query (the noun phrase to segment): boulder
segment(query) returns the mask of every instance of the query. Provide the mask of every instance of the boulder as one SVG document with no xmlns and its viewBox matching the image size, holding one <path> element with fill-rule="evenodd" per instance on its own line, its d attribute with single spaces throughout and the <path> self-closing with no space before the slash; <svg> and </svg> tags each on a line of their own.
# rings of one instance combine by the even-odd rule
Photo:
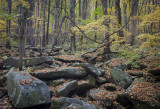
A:
<svg viewBox="0 0 160 109">
<path fill-rule="evenodd" d="M 82 80 L 78 81 L 78 87 L 77 87 L 75 92 L 79 95 L 85 95 L 88 90 L 92 88 L 97 87 L 96 81 L 94 77 L 90 75 L 89 75 L 87 80 Z"/>
<path fill-rule="evenodd" d="M 97 109 L 95 106 L 83 101 L 84 100 L 80 100 L 75 98 L 70 98 L 65 97 L 61 98 L 57 100 L 53 103 L 53 108 L 58 109 L 66 109 L 64 108 L 71 109 Z M 75 108 L 72 108 L 73 107 Z"/>
<path fill-rule="evenodd" d="M 94 100 L 102 100 L 100 99 L 95 96 L 99 93 L 102 93 L 107 92 L 105 90 L 97 89 L 93 90 L 92 89 L 89 93 L 89 99 Z"/>
<path fill-rule="evenodd" d="M 100 77 L 96 78 L 96 80 L 97 84 L 101 85 L 102 84 L 109 82 L 108 80 L 110 80 L 106 77 Z"/>
<path fill-rule="evenodd" d="M 159 84 L 155 83 L 146 82 L 140 81 L 140 82 L 136 80 L 136 81 L 132 83 L 134 84 L 130 86 L 127 90 L 126 97 L 132 102 L 134 109 L 159 109 L 160 105 L 160 89 Z"/>
<path fill-rule="evenodd" d="M 48 81 L 47 84 L 48 85 L 52 87 L 55 87 L 62 84 L 67 80 L 63 79 L 57 79 L 59 80 Z"/>
<path fill-rule="evenodd" d="M 104 70 L 97 68 L 93 65 L 88 63 L 79 63 L 72 65 L 75 66 L 79 67 L 79 66 L 84 68 L 86 71 L 87 72 L 95 77 L 99 77 L 104 75 Z"/>
<path fill-rule="evenodd" d="M 30 107 L 42 104 L 47 104 L 51 102 L 50 97 L 50 91 L 48 87 L 45 82 L 44 82 L 33 77 L 27 72 L 22 71 L 20 72 L 16 71 L 12 68 L 8 73 L 7 76 L 7 89 L 9 97 L 13 105 L 17 108 L 23 108 Z"/>
<path fill-rule="evenodd" d="M 129 100 L 127 96 L 124 92 L 124 94 L 118 95 L 116 99 L 117 102 L 119 103 L 127 109 L 132 109 L 133 108 L 133 104 L 130 99 Z"/>
<path fill-rule="evenodd" d="M 55 56 L 52 58 L 58 61 L 60 61 L 66 63 L 70 63 L 73 62 L 71 63 L 79 62 L 79 63 L 83 62 L 83 59 L 80 57 L 72 55 L 62 55 L 58 56 Z"/>
<path fill-rule="evenodd" d="M 67 67 L 69 68 L 64 67 L 56 71 L 52 70 L 54 71 L 42 72 L 37 72 L 33 73 L 33 77 L 34 76 L 42 80 L 52 80 L 60 78 L 69 78 L 73 79 L 78 78 L 82 78 L 86 76 L 87 74 L 87 72 L 82 68 L 72 68 L 74 67 L 71 68 Z"/>
<path fill-rule="evenodd" d="M 112 77 L 114 82 L 116 85 L 120 85 L 121 87 L 125 89 L 129 87 L 132 83 L 133 82 L 132 78 L 130 78 L 128 74 L 122 71 L 121 69 L 114 67 L 111 71 L 110 73 Z"/>
<path fill-rule="evenodd" d="M 54 52 L 58 52 L 62 50 L 62 47 L 58 46 L 56 46 L 52 49 Z"/>
<path fill-rule="evenodd" d="M 27 66 L 40 65 L 44 63 L 48 64 L 52 64 L 52 57 L 37 57 L 33 58 L 27 58 L 23 59 L 23 66 Z M 18 67 L 19 65 L 19 58 L 15 57 L 10 57 L 3 60 L 3 67 L 8 68 L 14 67 Z"/>
<path fill-rule="evenodd" d="M 66 97 L 70 92 L 75 90 L 76 89 L 78 85 L 77 80 L 73 80 L 75 81 L 72 81 L 66 84 L 62 87 L 58 89 L 57 88 L 57 92 L 56 90 L 58 96 L 61 96 Z"/>
<path fill-rule="evenodd" d="M 49 56 L 55 56 L 61 54 L 58 52 L 53 52 L 49 53 Z"/>
</svg>

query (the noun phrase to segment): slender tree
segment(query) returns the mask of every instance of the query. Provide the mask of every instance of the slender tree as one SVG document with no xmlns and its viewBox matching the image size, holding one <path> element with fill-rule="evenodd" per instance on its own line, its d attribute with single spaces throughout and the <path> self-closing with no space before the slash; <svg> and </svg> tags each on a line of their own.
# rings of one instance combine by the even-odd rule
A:
<svg viewBox="0 0 160 109">
<path fill-rule="evenodd" d="M 137 13 L 137 12 L 139 0 L 132 0 L 132 13 L 131 18 L 132 16 L 131 25 L 131 31 L 132 35 L 131 36 L 131 40 L 130 44 L 133 45 L 134 45 L 135 42 L 135 38 L 137 33 L 137 22 L 134 18 L 135 15 L 136 17 Z"/>
<path fill-rule="evenodd" d="M 7 21 L 6 32 L 8 37 L 10 37 L 10 32 L 11 24 L 11 20 L 9 18 Z M 7 0 L 8 6 L 8 14 L 11 14 L 12 8 L 12 0 Z M 11 49 L 10 40 L 7 39 L 6 42 L 6 48 Z"/>
<path fill-rule="evenodd" d="M 108 0 L 101 0 L 102 5 L 103 9 L 103 15 L 107 15 L 108 14 L 107 11 L 107 4 Z M 104 48 L 104 54 L 110 54 L 111 52 L 110 48 L 110 44 L 109 43 L 105 45 L 107 46 Z M 110 41 L 109 33 L 107 32 L 105 32 L 105 35 L 106 43 Z M 107 23 L 110 23 L 106 20 L 105 22 L 104 20 L 104 24 L 109 30 L 109 24 Z"/>
<path fill-rule="evenodd" d="M 54 31 L 54 36 L 56 36 L 54 39 L 54 44 L 52 45 L 57 45 L 58 43 L 58 39 L 57 34 L 59 30 L 58 31 L 59 27 L 59 18 L 60 8 L 58 8 L 60 5 L 60 0 L 55 0 L 55 9 L 53 10 L 55 10 L 54 14 L 54 18 L 55 22 L 54 29 L 55 33 Z"/>
<path fill-rule="evenodd" d="M 39 29 L 40 31 L 40 18 L 39 20 L 40 15 L 40 11 L 39 7 L 40 3 L 40 0 L 37 0 L 37 11 L 38 19 L 37 30 L 37 34 L 36 32 L 37 36 L 37 41 L 36 41 L 38 45 L 38 42 L 40 42 L 39 38 L 40 39 L 39 33 L 40 35 Z"/>
<path fill-rule="evenodd" d="M 121 11 L 120 4 L 120 0 L 115 0 L 115 8 L 116 12 L 115 10 L 116 17 L 118 21 L 118 23 L 121 29 L 122 24 L 121 17 Z M 123 30 L 121 30 L 118 32 L 118 36 L 123 37 L 124 37 L 124 35 Z M 121 44 L 124 43 L 123 41 Z"/>
<path fill-rule="evenodd" d="M 122 1 L 123 5 L 123 14 L 122 12 L 123 18 L 123 24 L 124 26 L 127 22 L 127 3 L 126 5 L 125 0 Z M 124 29 L 127 29 L 125 25 Z"/>
<path fill-rule="evenodd" d="M 27 33 L 28 37 L 27 37 L 29 40 L 30 47 L 31 45 L 32 47 L 36 44 L 34 44 L 34 40 L 33 36 L 34 32 L 33 25 L 34 23 L 31 17 L 34 15 L 34 9 L 35 5 L 34 4 L 34 0 L 28 0 L 28 2 L 30 6 L 29 10 L 27 14 L 27 18 L 29 18 L 27 21 Z"/>
<path fill-rule="evenodd" d="M 75 22 L 75 8 L 76 0 L 70 0 L 70 17 L 72 20 L 73 22 L 71 22 L 70 23 L 70 28 L 74 27 L 74 23 L 72 23 Z M 71 49 L 74 54 L 76 48 L 75 37 L 74 33 L 71 31 L 72 36 L 71 37 Z"/>
<path fill-rule="evenodd" d="M 24 35 L 26 26 L 27 20 L 28 9 L 25 7 L 24 6 L 22 10 L 22 6 L 20 3 L 19 8 L 21 14 L 19 20 L 19 32 L 20 30 L 19 35 L 19 59 L 20 57 L 19 62 L 19 70 L 22 71 L 23 61 L 23 56 L 24 52 L 23 54 L 24 50 L 23 52 L 24 47 L 23 42 L 24 44 Z"/>
<path fill-rule="evenodd" d="M 81 18 L 82 11 L 81 6 L 81 0 L 79 0 L 79 18 Z"/>
<path fill-rule="evenodd" d="M 51 0 L 49 0 L 48 7 L 48 19 L 47 26 L 46 39 L 46 44 L 48 44 L 49 40 L 49 29 L 50 17 L 50 6 Z"/>
<path fill-rule="evenodd" d="M 95 5 L 95 9 L 97 9 L 98 5 L 98 1 L 96 1 Z M 97 38 L 97 32 L 95 32 L 95 36 L 94 39 L 96 42 Z M 95 15 L 95 20 L 97 20 L 97 12 Z"/>
<path fill-rule="evenodd" d="M 45 29 L 45 22 L 46 18 L 45 14 L 46 10 L 45 12 L 46 6 L 46 0 L 43 0 L 43 28 L 42 32 L 43 34 L 42 39 L 43 37 L 43 43 L 42 44 L 44 48 L 46 44 Z"/>
</svg>

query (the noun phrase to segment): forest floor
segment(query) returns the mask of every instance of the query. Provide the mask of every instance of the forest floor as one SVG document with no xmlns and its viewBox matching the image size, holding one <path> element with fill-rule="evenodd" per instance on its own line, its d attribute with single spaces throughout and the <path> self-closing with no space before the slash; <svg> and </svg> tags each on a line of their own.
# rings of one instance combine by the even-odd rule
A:
<svg viewBox="0 0 160 109">
<path fill-rule="evenodd" d="M 124 89 L 118 85 L 116 85 L 113 83 L 105 83 L 101 85 L 98 87 L 100 90 L 104 90 L 106 86 L 112 86 L 116 88 L 116 91 L 107 91 L 100 93 L 98 93 L 94 96 L 99 99 L 97 100 L 92 100 L 88 99 L 88 96 L 76 96 L 77 99 L 82 99 L 90 104 L 92 104 L 101 108 L 104 108 L 104 102 L 102 102 L 104 98 L 108 98 L 113 99 L 113 103 L 111 104 L 119 105 L 118 107 L 123 109 L 126 106 L 116 101 L 118 100 L 116 100 L 117 95 L 121 95 L 125 92 L 128 92 L 132 99 L 132 97 L 144 102 L 151 102 L 155 101 L 158 106 L 160 106 L 160 95 L 156 95 L 160 93 L 160 66 L 160 56 L 156 57 L 153 55 L 149 56 L 147 56 L 139 60 L 141 62 L 142 68 L 133 68 L 124 70 L 132 79 L 139 78 L 143 81 L 136 84 L 129 89 Z M 128 61 L 124 59 L 123 57 L 121 61 L 120 58 L 114 58 L 109 64 L 105 64 L 105 62 L 95 62 L 94 65 L 98 68 L 106 69 L 105 70 L 105 76 L 108 78 L 112 79 L 110 72 L 113 68 L 108 66 L 116 66 L 123 63 L 124 64 Z M 3 63 L 2 62 L 5 58 L 10 57 L 18 57 L 18 53 L 14 49 L 10 50 L 6 49 L 2 47 L 1 49 L 0 47 L 0 78 L 1 78 L 9 72 L 9 69 L 3 69 L 2 67 Z M 11 103 L 7 94 L 7 90 L 6 86 L 7 84 L 6 81 L 4 87 L 0 87 L 0 109 L 14 109 L 13 105 Z M 69 67 L 69 65 L 73 62 L 70 62 L 66 63 L 62 61 L 58 61 L 54 59 L 53 58 L 53 63 L 57 63 L 60 67 L 50 68 L 33 69 L 30 66 L 30 70 L 33 72 L 46 72 L 50 70 L 54 70 L 56 71 L 60 69 L 65 67 Z M 70 61 L 74 60 L 78 60 L 85 63 L 86 61 L 79 55 L 73 56 L 75 55 L 59 55 L 55 56 L 58 57 L 64 60 L 70 60 Z M 60 97 L 52 96 L 51 100 L 53 101 L 59 98 Z M 55 92 L 55 91 L 54 87 L 50 87 L 51 92 Z M 154 73 L 149 73 L 153 71 L 159 72 L 155 76 Z M 81 80 L 78 84 L 80 84 L 87 81 Z M 26 53 L 30 53 L 30 50 L 27 50 Z M 93 88 L 89 90 L 93 90 L 98 88 Z M 90 57 L 94 57 L 94 55 L 90 55 Z M 63 85 L 58 87 L 63 87 L 64 83 Z"/>
</svg>

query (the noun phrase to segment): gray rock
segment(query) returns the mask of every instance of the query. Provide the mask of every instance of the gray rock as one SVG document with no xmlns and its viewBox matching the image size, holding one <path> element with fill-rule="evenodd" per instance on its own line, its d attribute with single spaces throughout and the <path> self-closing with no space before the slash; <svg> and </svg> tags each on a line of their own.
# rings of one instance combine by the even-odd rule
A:
<svg viewBox="0 0 160 109">
<path fill-rule="evenodd" d="M 82 78 L 86 76 L 87 74 L 87 72 L 82 68 L 68 68 L 64 67 L 59 70 L 55 71 L 44 72 L 46 73 L 42 72 L 37 72 L 33 73 L 33 77 L 34 76 L 42 80 L 52 80 L 60 78 L 69 78 L 73 79 L 78 78 Z"/>
<path fill-rule="evenodd" d="M 28 66 L 39 65 L 44 63 L 48 64 L 52 64 L 52 57 L 37 57 L 33 58 L 27 58 L 23 59 L 23 66 Z M 4 60 L 3 61 L 3 67 L 7 68 L 6 67 L 8 68 L 15 67 L 17 68 L 19 65 L 19 58 L 15 57 L 10 57 Z"/>
<path fill-rule="evenodd" d="M 54 52 L 58 52 L 63 49 L 61 48 L 63 47 L 57 46 L 55 46 L 53 49 Z"/>
<path fill-rule="evenodd" d="M 68 55 L 61 55 L 59 56 L 55 56 L 52 58 L 58 61 L 64 62 L 65 63 L 69 63 L 73 62 L 74 63 L 79 62 L 80 63 L 84 61 L 80 59 L 78 59 L 73 55 L 68 56 Z M 69 59 L 63 58 L 67 56 L 68 58 Z"/>
<path fill-rule="evenodd" d="M 111 70 L 111 72 L 110 73 L 112 77 L 114 82 L 116 85 L 120 85 L 121 87 L 125 89 L 129 87 L 131 85 L 133 81 L 132 82 L 132 78 L 130 78 L 128 74 L 122 71 L 122 70 L 115 67 Z"/>
<path fill-rule="evenodd" d="M 148 93 L 153 96 L 149 96 L 146 94 L 141 95 L 143 96 L 143 99 L 141 99 L 141 98 L 136 95 L 138 94 L 133 94 L 134 91 L 136 91 L 138 92 L 138 91 L 134 89 L 136 88 L 134 86 L 141 83 L 146 83 L 145 80 L 141 79 L 135 79 L 131 86 L 127 89 L 127 92 L 125 96 L 132 102 L 133 106 L 134 109 L 159 109 L 160 105 L 160 91 L 156 89 L 159 89 L 159 86 L 155 86 L 153 85 L 149 86 L 150 90 L 149 91 L 147 90 L 145 90 L 145 94 L 146 93 Z M 139 91 L 144 91 L 142 90 L 144 90 L 143 87 L 137 87 Z M 156 90 L 158 91 L 151 92 L 152 89 Z M 147 98 L 150 97 L 149 99 Z M 140 92 L 141 93 L 143 92 Z"/>
<path fill-rule="evenodd" d="M 79 100 L 75 98 L 68 98 L 64 97 L 59 99 L 55 102 L 60 105 L 60 107 L 59 105 L 60 109 L 66 109 L 64 108 L 70 109 L 74 109 L 70 107 L 74 107 L 73 106 L 77 108 L 75 109 L 97 109 L 95 106 L 83 101 L 84 100 Z"/>
<path fill-rule="evenodd" d="M 16 57 L 10 57 L 3 60 L 3 67 L 7 68 L 16 67 L 18 68 L 19 63 L 19 59 Z"/>
<path fill-rule="evenodd" d="M 75 92 L 78 94 L 82 95 L 86 95 L 85 94 L 88 90 L 92 88 L 97 87 L 96 81 L 94 77 L 90 75 L 89 75 L 87 80 L 78 81 L 81 82 L 77 85 L 79 86 L 77 87 Z"/>
<path fill-rule="evenodd" d="M 101 100 L 99 99 L 95 96 L 97 93 L 104 92 L 104 90 L 98 89 L 94 89 L 96 90 L 91 90 L 89 93 L 89 99 L 94 100 Z"/>
<path fill-rule="evenodd" d="M 49 86 L 54 87 L 55 87 L 62 84 L 67 80 L 63 79 L 57 79 L 59 80 L 49 81 L 48 84 Z"/>
<path fill-rule="evenodd" d="M 101 69 L 97 68 L 94 66 L 88 63 L 79 63 L 72 65 L 75 66 L 79 66 L 84 68 L 87 72 L 95 77 L 103 76 L 104 75 L 104 71 Z"/>
<path fill-rule="evenodd" d="M 66 97 L 70 92 L 75 90 L 76 89 L 78 85 L 77 80 L 73 80 L 75 81 L 72 81 L 68 83 L 63 87 L 57 90 L 57 95 L 60 96 Z"/>
<path fill-rule="evenodd" d="M 17 72 L 12 68 L 7 75 L 7 88 L 9 97 L 13 105 L 17 108 L 23 108 L 30 107 L 42 104 L 47 104 L 51 102 L 50 97 L 50 91 L 48 87 L 44 82 L 33 77 L 27 72 L 21 71 L 22 72 Z"/>
<path fill-rule="evenodd" d="M 53 52 L 49 53 L 49 56 L 55 56 L 61 54 L 58 52 Z"/>
<path fill-rule="evenodd" d="M 97 79 L 96 77 L 96 82 L 101 85 L 102 84 L 107 83 L 105 82 L 109 82 L 108 81 L 106 77 L 98 77 Z"/>
</svg>

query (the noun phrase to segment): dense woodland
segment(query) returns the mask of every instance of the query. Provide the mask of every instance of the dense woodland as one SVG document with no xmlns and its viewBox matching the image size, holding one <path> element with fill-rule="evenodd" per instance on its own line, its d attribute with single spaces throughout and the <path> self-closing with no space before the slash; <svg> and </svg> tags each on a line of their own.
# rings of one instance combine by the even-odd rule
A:
<svg viewBox="0 0 160 109">
<path fill-rule="evenodd" d="M 43 109 L 64 109 L 107 109 L 125 109 L 158 109 L 160 106 L 160 26 L 160 0 L 0 0 L 0 99 L 0 108 L 8 109 L 11 108 L 23 108 L 37 106 L 33 108 L 40 109 L 42 104 Z M 30 84 L 37 84 L 36 81 L 40 81 L 41 86 L 36 86 L 37 90 L 41 90 L 45 87 L 45 94 L 38 93 L 30 94 L 34 92 L 28 87 L 35 88 Z M 31 98 L 25 97 L 26 93 L 34 97 L 34 102 L 29 102 Z M 22 91 L 22 87 L 23 85 L 27 87 L 28 92 Z M 23 75 L 30 75 L 30 77 L 23 77 Z M 16 73 L 21 71 L 22 75 Z M 41 100 L 45 102 L 35 101 L 37 100 Z M 27 72 L 27 74 L 22 73 Z"/>
</svg>

